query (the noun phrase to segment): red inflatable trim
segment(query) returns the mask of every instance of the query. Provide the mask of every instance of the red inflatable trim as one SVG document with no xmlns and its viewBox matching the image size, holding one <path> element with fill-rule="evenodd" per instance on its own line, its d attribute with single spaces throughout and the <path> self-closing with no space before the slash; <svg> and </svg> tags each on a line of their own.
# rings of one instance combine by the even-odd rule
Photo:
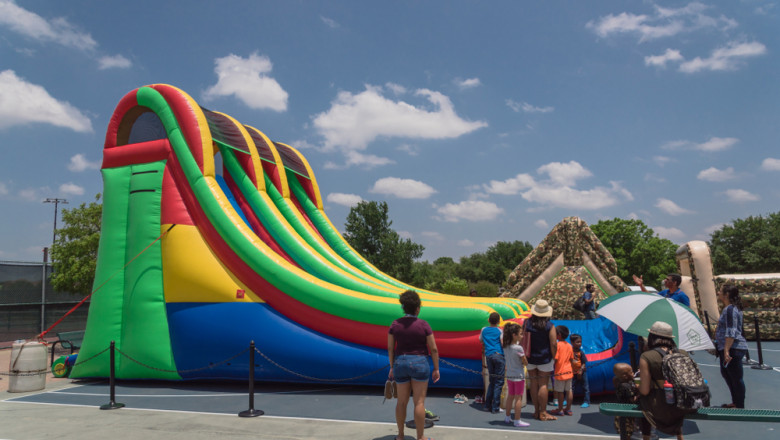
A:
<svg viewBox="0 0 780 440">
<path fill-rule="evenodd" d="M 104 148 L 107 149 L 112 148 L 117 146 L 117 134 L 121 123 L 126 113 L 131 109 L 138 106 L 136 95 L 138 89 L 135 89 L 124 96 L 117 105 L 112 116 L 107 128 L 106 136 L 104 144 Z"/>
<path fill-rule="evenodd" d="M 130 165 L 154 162 L 166 159 L 171 153 L 171 148 L 168 139 L 161 139 L 145 142 L 125 145 L 118 147 L 109 147 L 104 150 L 102 168 L 111 168 Z"/>
</svg>

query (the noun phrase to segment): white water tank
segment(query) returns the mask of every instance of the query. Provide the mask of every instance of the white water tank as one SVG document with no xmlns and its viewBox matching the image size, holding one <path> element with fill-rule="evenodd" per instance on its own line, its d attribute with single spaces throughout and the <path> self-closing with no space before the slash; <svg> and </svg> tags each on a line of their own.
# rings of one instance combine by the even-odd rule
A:
<svg viewBox="0 0 780 440">
<path fill-rule="evenodd" d="M 12 347 L 9 369 L 10 376 L 8 387 L 8 392 L 25 392 L 41 390 L 45 388 L 47 369 L 47 350 L 46 345 L 36 342 L 15 342 Z"/>
</svg>

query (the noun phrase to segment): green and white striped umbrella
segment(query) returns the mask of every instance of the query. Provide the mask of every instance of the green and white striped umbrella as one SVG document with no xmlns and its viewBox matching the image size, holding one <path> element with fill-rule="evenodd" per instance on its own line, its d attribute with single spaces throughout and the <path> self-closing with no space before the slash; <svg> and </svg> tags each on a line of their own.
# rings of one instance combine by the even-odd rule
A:
<svg viewBox="0 0 780 440">
<path fill-rule="evenodd" d="M 653 293 L 631 291 L 619 293 L 601 301 L 596 313 L 612 321 L 626 332 L 646 337 L 652 324 L 657 321 L 662 321 L 671 325 L 674 332 L 674 339 L 679 348 L 690 351 L 697 350 L 714 349 L 714 346 L 704 327 L 695 313 L 688 307 L 678 302 Z"/>
</svg>

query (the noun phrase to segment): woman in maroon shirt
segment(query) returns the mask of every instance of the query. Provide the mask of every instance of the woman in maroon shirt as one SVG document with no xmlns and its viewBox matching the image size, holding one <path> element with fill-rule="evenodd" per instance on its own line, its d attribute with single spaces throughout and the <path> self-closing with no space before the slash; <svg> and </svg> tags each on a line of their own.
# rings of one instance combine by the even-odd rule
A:
<svg viewBox="0 0 780 440">
<path fill-rule="evenodd" d="M 427 392 L 430 369 L 427 358 L 429 353 L 433 361 L 433 369 L 432 376 L 434 383 L 440 380 L 438 351 L 431 327 L 427 322 L 417 317 L 420 311 L 421 303 L 419 296 L 415 291 L 407 290 L 398 298 L 406 315 L 397 319 L 391 324 L 388 334 L 388 356 L 391 367 L 388 377 L 397 383 L 397 391 L 396 420 L 398 428 L 397 440 L 403 440 L 408 401 L 412 393 L 414 405 L 414 417 L 418 440 L 424 440 L 425 410 L 424 402 Z"/>
</svg>

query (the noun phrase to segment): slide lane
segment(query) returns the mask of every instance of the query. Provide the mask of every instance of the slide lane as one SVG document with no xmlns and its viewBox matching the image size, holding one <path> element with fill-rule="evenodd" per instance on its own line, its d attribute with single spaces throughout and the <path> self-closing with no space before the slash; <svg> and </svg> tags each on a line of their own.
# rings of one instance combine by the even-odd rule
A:
<svg viewBox="0 0 780 440">
<path fill-rule="evenodd" d="M 376 279 L 350 265 L 334 252 L 318 233 L 300 213 L 294 202 L 283 196 L 267 173 L 264 173 L 265 186 L 254 182 L 248 176 L 252 161 L 239 161 L 235 152 L 229 148 L 220 148 L 227 179 L 237 183 L 234 197 L 242 201 L 239 205 L 249 208 L 243 214 L 250 218 L 257 218 L 271 234 L 304 270 L 321 279 L 347 288 L 375 295 L 394 298 L 404 290 L 413 287 L 396 282 L 392 285 Z M 424 300 L 465 304 L 473 303 L 486 305 L 499 312 L 504 319 L 517 318 L 523 311 L 519 301 L 506 301 L 502 299 L 475 301 L 466 297 L 437 294 L 425 291 L 420 291 Z M 248 145 L 251 154 L 257 154 L 257 144 L 273 149 L 274 145 L 259 130 L 247 127 L 252 140 Z M 288 172 L 287 181 L 298 182 L 293 172 Z M 284 169 L 278 163 L 276 168 Z"/>
</svg>

